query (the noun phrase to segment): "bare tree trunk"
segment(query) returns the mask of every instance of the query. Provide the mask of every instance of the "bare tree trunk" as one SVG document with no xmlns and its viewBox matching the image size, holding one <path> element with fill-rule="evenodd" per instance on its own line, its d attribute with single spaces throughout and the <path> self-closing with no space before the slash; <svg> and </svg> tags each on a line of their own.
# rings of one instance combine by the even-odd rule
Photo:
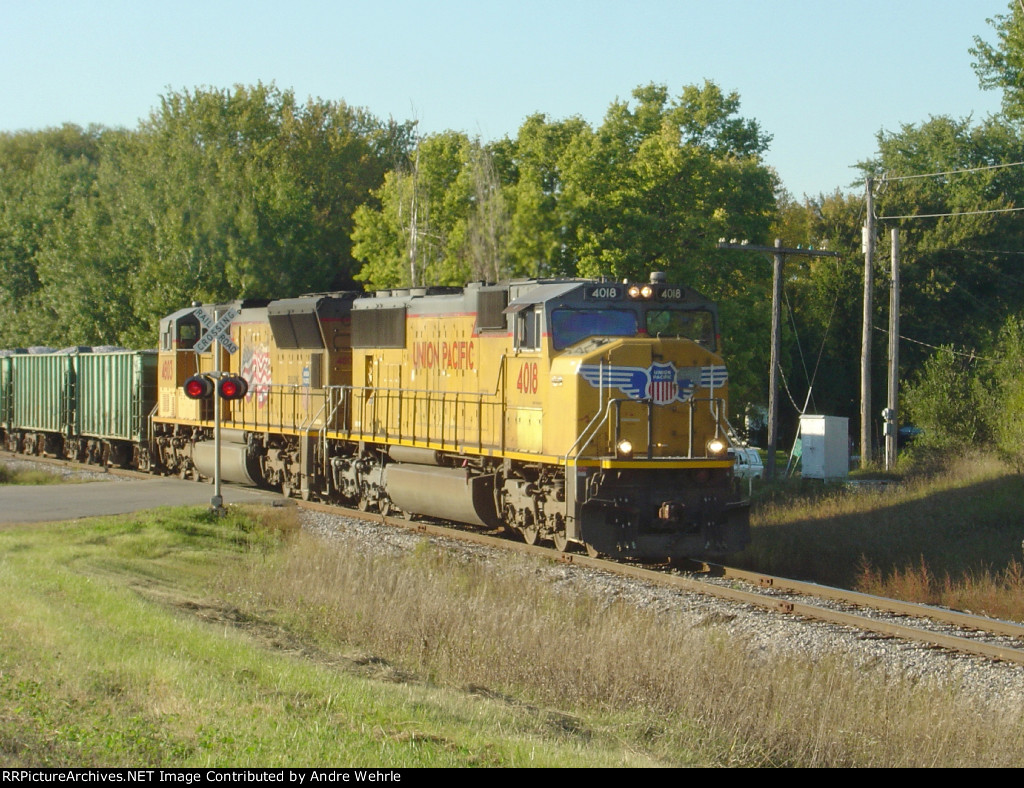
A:
<svg viewBox="0 0 1024 788">
<path fill-rule="evenodd" d="M 505 246 L 509 223 L 509 217 L 499 179 L 493 165 L 493 160 L 487 151 L 476 147 L 471 163 L 473 169 L 475 208 L 469 219 L 469 231 L 468 238 L 471 274 L 476 280 L 499 281 L 508 274 L 505 256 Z"/>
</svg>

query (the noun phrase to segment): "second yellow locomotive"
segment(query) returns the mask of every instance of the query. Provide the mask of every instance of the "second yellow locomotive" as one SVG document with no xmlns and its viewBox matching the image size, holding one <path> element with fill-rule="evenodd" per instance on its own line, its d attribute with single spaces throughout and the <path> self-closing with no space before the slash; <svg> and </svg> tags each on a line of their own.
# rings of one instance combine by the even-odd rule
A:
<svg viewBox="0 0 1024 788">
<path fill-rule="evenodd" d="M 328 293 L 278 301 L 186 308 L 161 321 L 158 406 L 151 430 L 157 462 L 180 473 L 211 475 L 213 412 L 210 401 L 187 399 L 181 387 L 189 375 L 231 372 L 248 380 L 246 398 L 222 404 L 222 462 L 225 478 L 272 486 L 310 498 L 517 530 L 527 541 L 552 540 L 561 550 L 578 543 L 594 554 L 649 559 L 722 555 L 742 549 L 749 539 L 746 507 L 733 485 L 726 416 L 728 377 L 720 354 L 716 306 L 688 288 L 670 284 L 656 273 L 649 282 L 634 284 L 587 280 L 528 280 L 450 288 L 402 289 L 370 294 Z M 193 350 L 207 326 L 230 308 L 238 312 L 229 329 L 237 352 Z"/>
</svg>

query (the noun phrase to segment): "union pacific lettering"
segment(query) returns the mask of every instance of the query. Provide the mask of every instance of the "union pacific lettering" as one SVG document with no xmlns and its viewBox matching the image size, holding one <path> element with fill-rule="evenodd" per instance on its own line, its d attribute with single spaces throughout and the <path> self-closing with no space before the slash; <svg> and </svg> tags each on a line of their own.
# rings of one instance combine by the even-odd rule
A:
<svg viewBox="0 0 1024 788">
<path fill-rule="evenodd" d="M 475 343 L 471 340 L 457 340 L 449 342 L 429 341 L 413 342 L 413 369 L 429 369 L 470 370 L 475 368 Z"/>
</svg>

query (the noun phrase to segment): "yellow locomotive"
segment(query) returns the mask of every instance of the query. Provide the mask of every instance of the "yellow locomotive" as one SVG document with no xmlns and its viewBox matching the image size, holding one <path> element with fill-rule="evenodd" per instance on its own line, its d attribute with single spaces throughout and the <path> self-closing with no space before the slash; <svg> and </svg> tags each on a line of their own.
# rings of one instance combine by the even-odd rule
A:
<svg viewBox="0 0 1024 788">
<path fill-rule="evenodd" d="M 527 280 L 498 284 L 473 283 L 463 288 L 414 288 L 365 294 L 327 293 L 286 300 L 185 308 L 161 321 L 157 408 L 150 427 L 156 462 L 181 474 L 213 475 L 213 402 L 188 398 L 182 386 L 192 375 L 222 373 L 244 377 L 249 387 L 243 399 L 221 402 L 221 478 L 281 488 L 286 494 L 516 530 L 530 543 L 551 539 L 561 550 L 578 543 L 592 553 L 648 559 L 722 555 L 742 549 L 749 540 L 747 509 L 733 483 L 726 416 L 728 378 L 720 353 L 715 306 L 695 292 L 654 274 L 649 282 L 633 284 L 587 280 Z M 216 347 L 197 354 L 204 327 L 230 309 L 238 313 L 230 325 L 232 353 Z"/>
</svg>

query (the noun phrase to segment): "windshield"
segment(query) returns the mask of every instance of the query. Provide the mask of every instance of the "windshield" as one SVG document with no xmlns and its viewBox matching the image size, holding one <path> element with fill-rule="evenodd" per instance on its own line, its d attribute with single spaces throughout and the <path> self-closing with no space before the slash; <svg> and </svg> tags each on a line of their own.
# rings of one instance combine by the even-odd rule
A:
<svg viewBox="0 0 1024 788">
<path fill-rule="evenodd" d="M 596 310 L 578 309 L 556 309 L 551 316 L 551 332 L 555 349 L 563 349 L 591 336 L 635 336 L 638 330 L 636 315 L 632 311 L 609 309 Z"/>
<path fill-rule="evenodd" d="M 714 347 L 714 319 L 711 312 L 705 310 L 651 309 L 646 312 L 646 332 L 653 337 L 678 337 L 690 339 L 709 347 Z"/>
</svg>

